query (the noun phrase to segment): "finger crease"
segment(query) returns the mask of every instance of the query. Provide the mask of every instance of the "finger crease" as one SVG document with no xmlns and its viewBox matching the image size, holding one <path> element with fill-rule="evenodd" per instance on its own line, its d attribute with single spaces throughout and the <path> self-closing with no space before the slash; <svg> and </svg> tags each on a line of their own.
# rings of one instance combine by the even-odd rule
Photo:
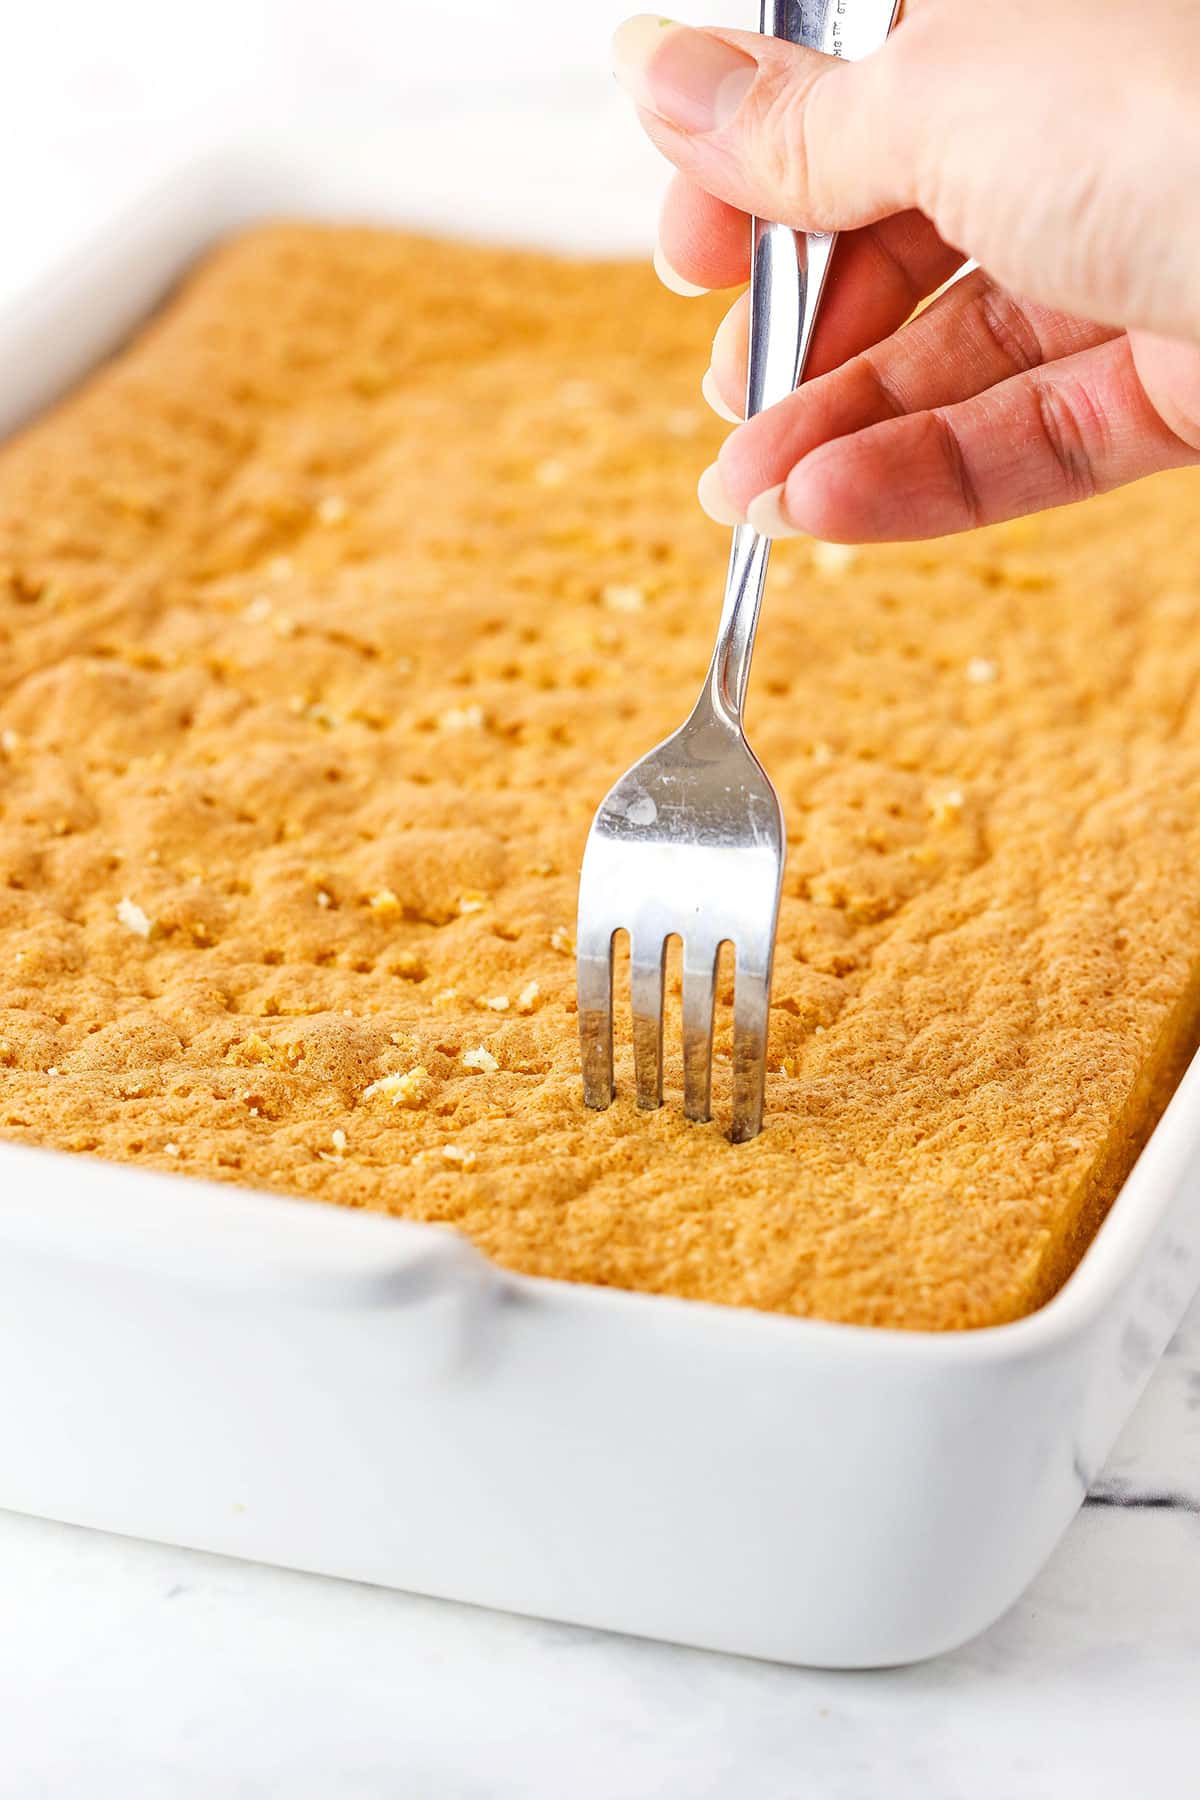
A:
<svg viewBox="0 0 1200 1800">
<path fill-rule="evenodd" d="M 1066 477 L 1069 490 L 1073 498 L 1081 500 L 1093 497 L 1097 491 L 1097 482 L 1092 456 L 1089 450 L 1087 425 L 1081 414 L 1087 413 L 1094 437 L 1098 432 L 1103 438 L 1105 427 L 1082 389 L 1076 388 L 1074 400 L 1070 399 L 1060 383 L 1034 379 L 1034 394 L 1040 426 L 1054 456 Z"/>
<path fill-rule="evenodd" d="M 989 282 L 980 292 L 975 303 L 979 322 L 1007 365 L 1016 373 L 1027 372 L 1041 365 L 1045 359 L 1044 349 L 1029 317 L 1019 302 Z"/>
<path fill-rule="evenodd" d="M 926 291 L 922 284 L 904 264 L 900 258 L 884 239 L 881 229 L 877 228 L 871 237 L 876 249 L 898 280 L 911 314 L 926 296 Z"/>
<path fill-rule="evenodd" d="M 793 98 L 783 84 L 768 82 L 760 75 L 751 97 L 754 107 L 755 163 L 769 185 L 768 190 L 777 200 L 786 195 L 789 199 L 797 193 L 807 193 L 808 163 L 804 151 L 803 133 L 797 134 L 789 128 Z"/>
<path fill-rule="evenodd" d="M 871 352 L 863 352 L 857 360 L 867 373 L 875 392 L 890 416 L 894 418 L 904 416 L 911 409 L 904 395 L 888 376 L 885 364 L 876 361 Z"/>
<path fill-rule="evenodd" d="M 968 524 L 973 527 L 983 522 L 983 508 L 960 440 L 949 417 L 944 413 L 933 411 L 929 415 L 941 437 L 945 458 L 956 484 Z"/>
</svg>

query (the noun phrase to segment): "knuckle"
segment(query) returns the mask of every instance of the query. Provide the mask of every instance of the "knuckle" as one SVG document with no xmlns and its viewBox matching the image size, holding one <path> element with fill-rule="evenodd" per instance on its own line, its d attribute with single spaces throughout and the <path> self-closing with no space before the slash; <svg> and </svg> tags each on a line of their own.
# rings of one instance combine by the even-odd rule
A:
<svg viewBox="0 0 1200 1800">
<path fill-rule="evenodd" d="M 857 371 L 868 386 L 884 416 L 895 418 L 905 415 L 910 409 L 909 397 L 893 366 L 886 345 L 860 353 L 847 367 L 852 371 Z"/>
<path fill-rule="evenodd" d="M 1097 491 L 1095 455 L 1103 446 L 1107 427 L 1083 385 L 1077 382 L 1034 380 L 1034 398 L 1038 426 L 1048 447 L 1064 478 L 1067 491 L 1073 500 L 1092 498 Z"/>
<path fill-rule="evenodd" d="M 781 197 L 802 197 L 807 187 L 807 161 L 803 139 L 796 126 L 797 114 L 803 112 L 788 84 L 776 81 L 767 84 L 758 108 L 756 123 L 756 149 L 763 174 L 770 183 L 772 193 Z"/>
<path fill-rule="evenodd" d="M 1044 360 L 1043 347 L 1029 315 L 1020 301 L 1003 289 L 985 280 L 973 303 L 973 309 L 977 323 L 985 338 L 998 353 L 1004 365 L 1014 373 L 1025 373 L 1041 365 Z"/>
<path fill-rule="evenodd" d="M 771 194 L 796 218 L 805 219 L 820 205 L 815 190 L 817 164 L 811 153 L 811 121 L 813 96 L 823 75 L 798 79 L 791 69 L 765 73 L 755 85 L 749 129 L 756 172 L 769 185 Z"/>
<path fill-rule="evenodd" d="M 939 436 L 942 454 L 956 491 L 963 518 L 968 526 L 973 527 L 984 522 L 984 509 L 968 460 L 951 418 L 944 412 L 934 411 L 929 416 Z"/>
</svg>

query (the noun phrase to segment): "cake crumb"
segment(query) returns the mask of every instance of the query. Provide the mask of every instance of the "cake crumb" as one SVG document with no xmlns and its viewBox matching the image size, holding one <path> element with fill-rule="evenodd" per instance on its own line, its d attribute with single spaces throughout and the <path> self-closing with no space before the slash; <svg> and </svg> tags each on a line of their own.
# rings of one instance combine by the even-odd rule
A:
<svg viewBox="0 0 1200 1800">
<path fill-rule="evenodd" d="M 987 685 L 995 682 L 999 672 L 996 662 L 988 658 L 978 656 L 970 658 L 966 666 L 967 681 L 973 685 Z"/>
<path fill-rule="evenodd" d="M 573 378 L 562 383 L 559 389 L 559 398 L 563 405 L 570 408 L 588 408 L 597 406 L 603 400 L 603 394 L 594 382 L 579 378 Z"/>
<path fill-rule="evenodd" d="M 500 994 L 488 997 L 482 997 L 479 1003 L 483 1008 L 498 1012 L 503 1012 L 509 1010 L 510 1000 L 508 996 L 503 994 Z"/>
<path fill-rule="evenodd" d="M 646 598 L 644 589 L 632 584 L 615 583 L 604 586 L 601 595 L 602 603 L 610 610 L 627 614 L 636 614 L 645 610 Z"/>
<path fill-rule="evenodd" d="M 820 574 L 831 576 L 839 576 L 852 570 L 860 559 L 861 552 L 857 547 L 849 544 L 833 543 L 814 539 L 810 546 L 810 557 L 813 568 Z"/>
<path fill-rule="evenodd" d="M 318 1150 L 318 1159 L 327 1162 L 341 1162 L 344 1158 L 348 1142 L 347 1135 L 341 1127 L 333 1129 L 330 1139 L 332 1149 L 328 1151 L 324 1150 Z"/>
<path fill-rule="evenodd" d="M 490 1073 L 495 1072 L 500 1066 L 496 1057 L 483 1046 L 478 1046 L 463 1053 L 462 1060 L 464 1066 L 476 1071 Z"/>
<path fill-rule="evenodd" d="M 521 989 L 517 999 L 517 1012 L 524 1014 L 531 1014 L 535 1009 L 540 992 L 539 982 L 532 980 Z"/>
<path fill-rule="evenodd" d="M 376 1096 L 386 1098 L 392 1105 L 412 1109 L 420 1108 L 429 1096 L 433 1083 L 428 1070 L 421 1064 L 404 1073 L 398 1072 L 383 1077 L 371 1083 L 363 1092 L 363 1099 L 368 1100 Z"/>
<path fill-rule="evenodd" d="M 454 1145 L 446 1145 L 441 1148 L 440 1155 L 447 1162 L 465 1171 L 475 1167 L 478 1160 L 476 1152 L 471 1149 Z"/>
<path fill-rule="evenodd" d="M 126 896 L 117 903 L 115 910 L 118 921 L 132 933 L 144 939 L 150 939 L 156 927 L 142 907 Z"/>
<path fill-rule="evenodd" d="M 446 732 L 456 732 L 481 729 L 485 726 L 484 709 L 477 702 L 464 706 L 454 706 L 446 709 L 438 717 L 439 728 Z"/>
<path fill-rule="evenodd" d="M 936 824 L 945 824 L 957 820 L 965 805 L 965 795 L 960 788 L 950 788 L 933 796 L 930 801 L 930 812 Z"/>
<path fill-rule="evenodd" d="M 348 516 L 348 504 L 345 498 L 339 494 L 331 493 L 324 496 L 319 500 L 315 509 L 317 518 L 322 525 L 331 527 L 342 524 Z"/>
<path fill-rule="evenodd" d="M 395 893 L 389 888 L 385 888 L 370 895 L 368 903 L 371 911 L 380 916 L 394 916 L 403 910 L 401 903 Z M 406 952 L 401 955 L 412 955 Z"/>
<path fill-rule="evenodd" d="M 457 902 L 457 911 L 462 917 L 483 911 L 490 902 L 490 895 L 477 890 L 470 890 L 460 895 Z"/>
</svg>

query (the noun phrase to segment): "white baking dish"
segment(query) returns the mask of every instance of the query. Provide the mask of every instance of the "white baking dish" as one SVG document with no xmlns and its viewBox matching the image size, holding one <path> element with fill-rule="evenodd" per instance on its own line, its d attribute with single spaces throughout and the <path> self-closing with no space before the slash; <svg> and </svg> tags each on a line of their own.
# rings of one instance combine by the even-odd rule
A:
<svg viewBox="0 0 1200 1800">
<path fill-rule="evenodd" d="M 1014 1601 L 1071 1519 L 1200 1281 L 1200 1069 L 1194 1065 L 1078 1272 L 1045 1310 L 1018 1324 L 962 1335 L 904 1334 L 836 1326 L 508 1275 L 444 1230 L 0 1145 L 0 1505 L 79 1523 L 526 1612 L 789 1661 L 852 1667 L 914 1660 L 959 1644 Z M 255 216 L 352 213 L 553 243 L 614 245 L 643 239 L 650 215 L 643 164 L 604 111 L 554 122 L 559 154 L 548 169 L 541 132 L 452 123 L 363 141 L 271 145 L 192 174 L 112 227 L 0 323 L 0 424 L 10 427 L 95 364 L 209 242 Z M 483 140 L 492 206 L 476 191 Z"/>
</svg>

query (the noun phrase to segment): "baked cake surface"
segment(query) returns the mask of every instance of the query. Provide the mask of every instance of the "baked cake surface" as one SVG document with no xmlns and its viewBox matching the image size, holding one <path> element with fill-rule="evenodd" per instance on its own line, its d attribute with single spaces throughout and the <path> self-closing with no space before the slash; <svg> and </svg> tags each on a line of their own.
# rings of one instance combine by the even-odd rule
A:
<svg viewBox="0 0 1200 1800">
<path fill-rule="evenodd" d="M 693 481 L 720 438 L 696 391 L 721 302 L 678 303 L 640 266 L 588 265 L 355 229 L 284 225 L 256 230 L 214 254 L 124 354 L 0 453 L 0 1133 L 7 1137 L 458 1225 L 501 1264 L 531 1272 L 862 1323 L 936 1329 L 1001 1323 L 1040 1305 L 1073 1268 L 1196 1041 L 1200 999 L 1200 549 L 1195 476 L 1175 475 L 1085 507 L 931 546 L 845 552 L 805 544 L 778 547 L 752 686 L 750 734 L 782 793 L 791 839 L 773 1005 L 767 1130 L 744 1148 L 680 1115 L 677 1015 L 668 1019 L 668 1105 L 650 1117 L 633 1108 L 627 1007 L 618 1021 L 620 1101 L 605 1115 L 586 1114 L 579 1095 L 572 940 L 577 864 L 593 808 L 613 777 L 685 715 L 708 662 L 728 542 L 696 509 Z M 716 1076 L 727 1079 L 728 1019 L 721 1015 Z"/>
</svg>

